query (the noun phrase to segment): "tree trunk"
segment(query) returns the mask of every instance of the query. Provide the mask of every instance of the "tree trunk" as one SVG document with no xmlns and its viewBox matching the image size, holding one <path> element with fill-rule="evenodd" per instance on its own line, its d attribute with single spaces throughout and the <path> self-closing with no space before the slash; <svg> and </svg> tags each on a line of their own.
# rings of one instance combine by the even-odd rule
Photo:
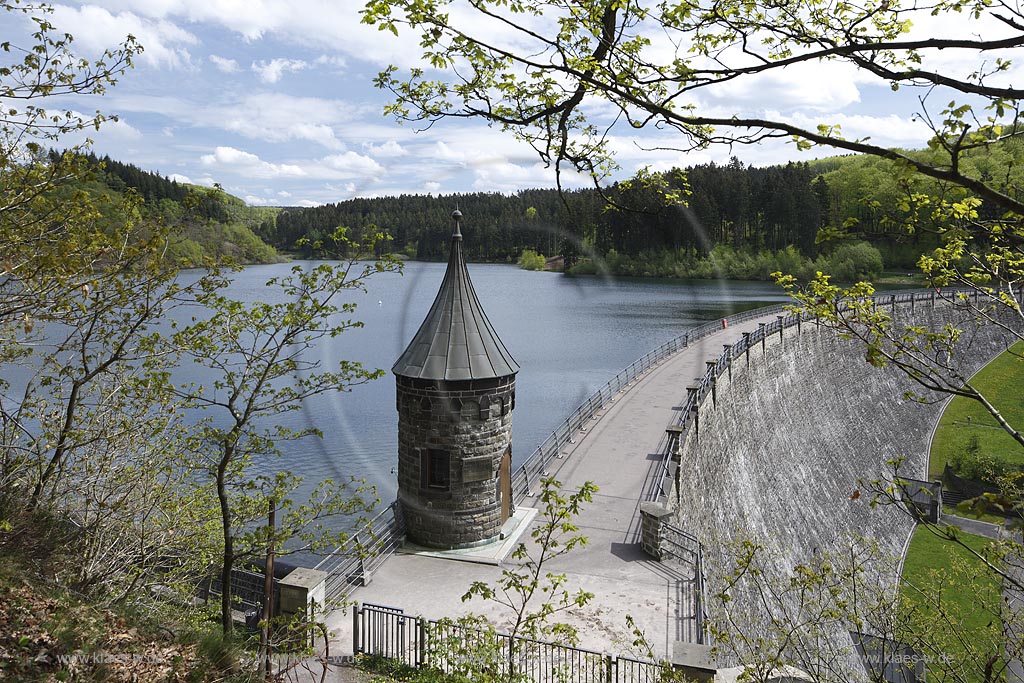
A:
<svg viewBox="0 0 1024 683">
<path fill-rule="evenodd" d="M 273 600 L 274 560 L 275 542 L 274 538 L 275 522 L 275 503 L 272 498 L 269 502 L 268 521 L 269 533 L 265 568 L 264 573 L 265 577 L 264 586 L 264 601 L 261 620 L 262 622 L 260 644 L 260 649 L 263 654 L 261 665 L 263 676 L 268 683 L 273 680 L 270 622 L 273 615 Z"/>
<path fill-rule="evenodd" d="M 224 636 L 230 636 L 233 630 L 232 609 L 232 598 L 233 590 L 231 582 L 234 556 L 233 551 L 233 536 L 231 528 L 231 514 L 230 505 L 226 489 L 226 471 L 233 450 L 230 445 L 225 444 L 222 458 L 218 464 L 216 484 L 221 513 L 223 537 L 223 547 L 221 577 L 222 588 L 221 603 L 222 632 Z"/>
</svg>

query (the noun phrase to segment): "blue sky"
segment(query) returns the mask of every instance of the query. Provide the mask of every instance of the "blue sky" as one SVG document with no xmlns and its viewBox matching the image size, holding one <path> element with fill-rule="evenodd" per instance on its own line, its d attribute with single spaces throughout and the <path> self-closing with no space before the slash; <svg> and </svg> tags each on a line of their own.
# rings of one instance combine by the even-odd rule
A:
<svg viewBox="0 0 1024 683">
<path fill-rule="evenodd" d="M 91 57 L 131 33 L 146 47 L 131 71 L 101 99 L 65 101 L 61 105 L 85 112 L 100 109 L 121 118 L 92 135 L 96 152 L 199 185 L 217 183 L 254 205 L 314 205 L 362 196 L 479 191 L 511 192 L 525 188 L 554 186 L 554 173 L 541 165 L 532 149 L 477 121 L 445 121 L 422 133 L 383 117 L 387 96 L 372 87 L 372 78 L 390 62 L 407 67 L 415 62 L 417 46 L 411 35 L 398 38 L 359 23 L 360 2 L 349 0 L 101 0 L 89 3 L 55 4 L 51 22 L 74 35 L 77 51 Z M 888 87 L 845 68 L 810 65 L 721 89 L 701 102 L 706 112 L 782 115 L 801 123 L 840 122 L 847 137 L 869 136 L 881 144 L 920 147 L 928 131 L 911 117 L 920 107 L 911 94 L 893 95 Z M 729 149 L 724 147 L 689 155 L 649 149 L 664 143 L 651 131 L 639 139 L 615 137 L 614 146 L 625 176 L 648 164 L 654 169 L 725 160 L 732 154 L 758 165 L 813 157 L 786 143 Z M 20 23 L 23 32 L 29 23 L 8 13 L 0 21 Z"/>
</svg>

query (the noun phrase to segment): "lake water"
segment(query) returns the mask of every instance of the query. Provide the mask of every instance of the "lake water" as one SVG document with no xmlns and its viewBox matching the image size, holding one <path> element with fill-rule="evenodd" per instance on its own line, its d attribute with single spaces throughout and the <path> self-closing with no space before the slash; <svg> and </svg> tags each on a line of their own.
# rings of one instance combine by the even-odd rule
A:
<svg viewBox="0 0 1024 683">
<path fill-rule="evenodd" d="M 770 283 L 632 279 L 570 278 L 555 273 L 523 271 L 512 265 L 470 264 L 469 269 L 478 297 L 498 334 L 521 367 L 517 380 L 517 406 L 513 416 L 513 463 L 521 463 L 574 408 L 635 359 L 694 326 L 735 312 L 787 300 L 780 290 Z M 361 361 L 365 367 L 387 369 L 385 377 L 342 394 L 317 397 L 298 411 L 282 417 L 294 426 L 314 424 L 324 432 L 323 440 L 312 438 L 285 445 L 282 466 L 304 476 L 310 484 L 327 476 L 342 481 L 350 476 L 363 477 L 377 486 L 382 501 L 391 502 L 396 495 L 397 429 L 394 376 L 389 371 L 424 318 L 442 280 L 446 263 L 406 263 L 404 273 L 375 274 L 368 282 L 368 293 L 352 293 L 359 306 L 355 315 L 366 327 L 346 332 L 320 348 L 322 362 L 328 367 L 342 359 Z M 229 295 L 251 301 L 267 297 L 266 280 L 285 273 L 295 263 L 248 267 L 236 275 Z"/>
</svg>

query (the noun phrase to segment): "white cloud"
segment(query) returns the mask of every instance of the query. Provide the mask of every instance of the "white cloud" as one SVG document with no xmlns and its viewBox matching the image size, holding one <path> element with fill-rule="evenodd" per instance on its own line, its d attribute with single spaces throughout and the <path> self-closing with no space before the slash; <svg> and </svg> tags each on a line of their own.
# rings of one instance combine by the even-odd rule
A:
<svg viewBox="0 0 1024 683">
<path fill-rule="evenodd" d="M 335 67 L 336 72 L 342 72 L 348 65 L 346 59 L 340 56 L 321 55 L 312 63 L 317 66 L 330 66 Z"/>
<path fill-rule="evenodd" d="M 717 85 L 704 91 L 709 102 L 728 108 L 732 114 L 747 114 L 760 111 L 767 107 L 783 111 L 801 110 L 824 111 L 834 111 L 861 101 L 857 83 L 864 80 L 852 66 L 837 64 L 799 63 L 783 69 L 779 69 Z"/>
<path fill-rule="evenodd" d="M 278 82 L 285 72 L 298 72 L 309 68 L 310 64 L 304 60 L 296 59 L 277 58 L 267 61 L 254 61 L 251 66 L 252 71 L 257 74 L 261 81 L 272 84 Z"/>
<path fill-rule="evenodd" d="M 522 189 L 534 187 L 549 187 L 553 185 L 555 180 L 554 170 L 539 163 L 528 166 L 524 166 L 506 162 L 502 162 L 474 168 L 476 178 L 471 186 L 476 191 L 487 192 L 512 193 Z M 579 185 L 579 179 L 572 174 L 563 174 L 562 182 L 564 186 Z"/>
<path fill-rule="evenodd" d="M 439 192 L 441 188 L 441 183 L 434 181 L 428 181 L 423 184 L 423 190 L 427 193 L 433 194 Z"/>
<path fill-rule="evenodd" d="M 217 55 L 211 54 L 208 58 L 211 63 L 220 71 L 224 73 L 235 73 L 240 72 L 241 68 L 236 60 L 222 57 Z"/>
<path fill-rule="evenodd" d="M 169 21 L 148 19 L 131 12 L 122 12 L 115 15 L 103 8 L 92 5 L 75 8 L 64 5 L 53 5 L 52 24 L 63 30 L 74 34 L 76 47 L 83 48 L 89 53 L 98 54 L 123 42 L 128 35 L 133 35 L 145 49 L 136 58 L 139 62 L 158 67 L 181 68 L 190 66 L 191 56 L 186 46 L 198 45 L 196 36 Z"/>
<path fill-rule="evenodd" d="M 923 146 L 931 135 L 927 125 L 920 121 L 892 114 L 883 116 L 857 115 L 835 113 L 812 116 L 801 113 L 786 117 L 791 123 L 806 129 L 815 130 L 818 124 L 839 125 L 842 136 L 847 139 L 871 138 L 869 143 L 886 147 L 907 147 L 911 148 Z M 778 112 L 770 111 L 765 114 L 772 118 L 783 118 Z"/>
<path fill-rule="evenodd" d="M 278 143 L 302 140 L 313 142 L 331 150 L 343 150 L 347 147 L 338 136 L 336 130 L 351 129 L 363 111 L 341 100 L 297 96 L 281 93 L 257 91 L 237 97 L 227 97 L 218 102 L 189 100 L 173 95 L 124 96 L 113 93 L 109 100 L 113 110 L 155 114 L 173 118 L 180 123 L 232 132 L 251 139 L 272 143 Z M 359 130 L 364 138 L 370 134 L 360 126 Z"/>
<path fill-rule="evenodd" d="M 193 184 L 193 182 L 188 176 L 176 173 L 174 173 L 167 177 L 171 180 L 180 183 L 189 184 Z"/>
<path fill-rule="evenodd" d="M 254 154 L 228 146 L 218 146 L 212 154 L 203 155 L 200 159 L 201 163 L 208 166 L 216 166 L 227 171 L 238 173 L 251 178 L 275 178 L 283 176 L 302 176 L 306 175 L 305 171 L 297 165 L 289 164 L 275 164 L 264 161 Z"/>
<path fill-rule="evenodd" d="M 389 158 L 394 158 L 406 156 L 409 152 L 403 146 L 393 139 L 389 139 L 384 143 L 379 145 L 369 144 L 364 144 L 365 150 L 376 157 Z"/>
<path fill-rule="evenodd" d="M 320 160 L 319 164 L 321 168 L 319 176 L 332 179 L 379 177 L 384 174 L 385 169 L 377 162 L 371 158 L 351 151 L 328 156 Z"/>
</svg>

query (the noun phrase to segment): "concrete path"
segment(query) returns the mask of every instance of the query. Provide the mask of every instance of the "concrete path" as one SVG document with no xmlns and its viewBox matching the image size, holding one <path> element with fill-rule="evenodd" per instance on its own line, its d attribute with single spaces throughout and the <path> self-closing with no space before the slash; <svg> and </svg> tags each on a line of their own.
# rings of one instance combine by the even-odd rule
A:
<svg viewBox="0 0 1024 683">
<path fill-rule="evenodd" d="M 645 633 L 657 656 L 670 656 L 673 642 L 680 639 L 688 626 L 690 580 L 646 556 L 639 547 L 639 507 L 644 489 L 659 466 L 658 450 L 667 428 L 686 396 L 686 387 L 706 371 L 705 361 L 718 358 L 725 344 L 736 343 L 742 335 L 776 319 L 775 314 L 717 331 L 661 362 L 627 387 L 562 452 L 549 471 L 570 491 L 588 480 L 600 488 L 577 522 L 589 545 L 552 562 L 547 568 L 567 575 L 570 590 L 584 589 L 596 595 L 587 606 L 561 615 L 560 620 L 575 624 L 580 629 L 581 647 L 618 654 L 629 652 L 633 637 L 625 623 L 630 614 Z M 473 613 L 486 615 L 499 624 L 505 623 L 507 615 L 494 605 L 476 600 L 463 602 L 461 598 L 473 581 L 494 582 L 501 574 L 498 566 L 419 555 L 399 553 L 389 558 L 374 574 L 369 585 L 356 589 L 349 599 L 401 608 L 408 614 L 436 618 Z M 352 653 L 351 615 L 335 611 L 327 623 L 337 637 L 331 652 Z M 537 507 L 537 501 L 526 500 L 522 505 Z"/>
</svg>

